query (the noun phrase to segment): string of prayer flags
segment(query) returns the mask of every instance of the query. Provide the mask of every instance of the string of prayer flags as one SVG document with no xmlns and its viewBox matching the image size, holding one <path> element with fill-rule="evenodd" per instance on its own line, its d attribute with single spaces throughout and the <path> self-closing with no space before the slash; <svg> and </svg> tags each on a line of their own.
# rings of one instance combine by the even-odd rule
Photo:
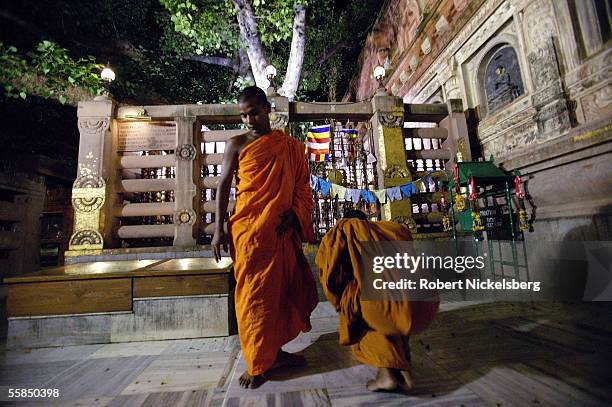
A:
<svg viewBox="0 0 612 407">
<path fill-rule="evenodd" d="M 367 190 L 361 190 L 361 196 L 366 203 L 368 204 L 372 204 L 376 203 L 376 199 L 374 195 L 371 191 Z"/>
<path fill-rule="evenodd" d="M 382 189 L 384 190 L 375 190 L 371 192 L 375 195 L 379 202 L 383 204 L 386 203 L 386 198 L 387 198 L 386 194 L 386 190 Z"/>
<path fill-rule="evenodd" d="M 322 195 L 326 196 L 329 194 L 331 187 L 332 183 L 321 178 L 319 178 L 319 180 L 318 184 L 319 190 L 322 194 Z"/>
<path fill-rule="evenodd" d="M 332 183 L 331 188 L 331 197 L 334 198 L 337 196 L 343 199 L 345 198 L 347 188 L 343 186 L 336 184 Z"/>
<path fill-rule="evenodd" d="M 357 189 L 347 188 L 346 192 L 345 199 L 355 203 L 358 203 L 361 196 L 361 190 Z"/>
<path fill-rule="evenodd" d="M 348 188 L 343 186 L 316 176 L 311 175 L 310 182 L 312 188 L 325 196 L 330 196 L 333 198 L 338 198 L 357 203 L 361 200 L 368 204 L 372 204 L 378 201 L 383 204 L 387 203 L 387 198 L 391 202 L 404 199 L 404 197 L 408 198 L 422 190 L 425 182 L 431 183 L 433 175 L 441 175 L 442 171 L 430 172 L 421 178 L 400 186 L 393 187 L 377 190 L 360 189 Z"/>
<path fill-rule="evenodd" d="M 396 200 L 402 200 L 402 196 L 401 193 L 400 188 L 398 185 L 397 187 L 387 188 L 386 191 L 387 195 L 389 198 L 390 202 L 392 202 Z"/>
<path fill-rule="evenodd" d="M 315 177 L 317 176 L 311 174 L 310 177 L 310 185 L 311 189 L 316 190 L 316 189 L 318 182 L 318 177 Z"/>
<path fill-rule="evenodd" d="M 400 186 L 400 190 L 408 199 L 413 193 L 414 195 L 417 191 L 416 188 L 413 183 L 410 183 Z"/>
</svg>

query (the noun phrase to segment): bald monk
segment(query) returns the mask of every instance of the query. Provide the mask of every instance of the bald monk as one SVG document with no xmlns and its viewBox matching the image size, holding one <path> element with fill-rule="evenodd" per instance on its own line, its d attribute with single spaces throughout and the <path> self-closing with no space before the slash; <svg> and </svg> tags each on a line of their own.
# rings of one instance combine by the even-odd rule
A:
<svg viewBox="0 0 612 407">
<path fill-rule="evenodd" d="M 392 222 L 370 222 L 362 211 L 350 211 L 322 239 L 316 260 L 324 293 L 330 302 L 340 314 L 339 331 L 339 343 L 350 347 L 353 355 L 361 362 L 378 368 L 377 376 L 366 384 L 370 391 L 395 391 L 408 392 L 414 386 L 410 361 L 409 335 L 423 330 L 431 323 L 437 311 L 439 303 L 437 296 L 425 301 L 410 301 L 409 299 L 397 301 L 366 301 L 361 299 L 361 280 L 358 270 L 364 242 L 373 241 L 412 241 L 411 234 L 405 226 Z"/>
<path fill-rule="evenodd" d="M 235 173 L 237 181 L 236 203 L 234 213 L 229 220 L 230 249 L 236 281 L 235 304 L 240 342 L 247 368 L 240 378 L 240 385 L 245 388 L 258 388 L 265 380 L 265 373 L 272 368 L 283 366 L 297 366 L 305 364 L 304 357 L 283 352 L 280 348 L 300 333 L 311 329 L 310 316 L 318 301 L 316 284 L 302 250 L 302 242 L 315 240 L 311 220 L 313 204 L 303 144 L 279 130 L 271 130 L 269 119 L 270 105 L 264 92 L 256 87 L 248 87 L 240 94 L 239 104 L 242 120 L 248 129 L 247 133 L 230 139 L 227 143 L 222 164 L 220 182 L 217 189 L 215 231 L 211 244 L 216 261 L 221 260 L 221 246 L 227 251 L 227 237 L 223 226 L 226 216 L 232 179 Z"/>
</svg>

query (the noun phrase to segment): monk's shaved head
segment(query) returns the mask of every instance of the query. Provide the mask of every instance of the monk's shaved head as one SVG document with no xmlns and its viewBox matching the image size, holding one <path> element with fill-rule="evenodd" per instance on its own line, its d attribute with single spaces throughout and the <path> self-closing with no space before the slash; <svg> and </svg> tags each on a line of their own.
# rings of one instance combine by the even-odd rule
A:
<svg viewBox="0 0 612 407">
<path fill-rule="evenodd" d="M 240 94 L 238 100 L 240 102 L 249 101 L 257 105 L 262 106 L 268 106 L 269 104 L 267 97 L 264 91 L 260 88 L 256 86 L 251 86 L 244 89 Z"/>
<path fill-rule="evenodd" d="M 362 220 L 368 220 L 367 216 L 363 211 L 359 210 L 348 210 L 344 215 L 344 219 L 354 218 Z"/>
</svg>

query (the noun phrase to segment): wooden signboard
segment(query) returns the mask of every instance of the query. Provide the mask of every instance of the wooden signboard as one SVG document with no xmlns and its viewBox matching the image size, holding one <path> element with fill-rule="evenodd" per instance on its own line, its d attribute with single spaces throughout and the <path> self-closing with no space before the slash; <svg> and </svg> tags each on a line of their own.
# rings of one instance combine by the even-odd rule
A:
<svg viewBox="0 0 612 407">
<path fill-rule="evenodd" d="M 494 240 L 510 240 L 511 238 L 510 221 L 508 213 L 508 207 L 504 205 L 502 206 L 489 206 L 484 208 L 480 208 L 479 212 L 481 219 L 483 225 L 488 234 L 489 239 Z M 516 224 L 516 214 L 513 214 L 513 218 Z"/>
<path fill-rule="evenodd" d="M 123 152 L 130 151 L 163 150 L 172 150 L 176 149 L 177 137 L 176 123 L 171 121 L 165 122 L 153 122 L 136 121 L 132 122 L 118 122 L 118 150 Z"/>
</svg>

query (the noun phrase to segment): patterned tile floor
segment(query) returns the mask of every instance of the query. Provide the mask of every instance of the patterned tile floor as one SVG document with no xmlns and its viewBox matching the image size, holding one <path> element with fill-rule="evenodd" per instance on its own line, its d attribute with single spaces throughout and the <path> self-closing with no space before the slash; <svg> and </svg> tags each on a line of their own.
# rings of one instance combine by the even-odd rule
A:
<svg viewBox="0 0 612 407">
<path fill-rule="evenodd" d="M 445 304 L 431 329 L 421 335 L 411 338 L 416 386 L 412 394 L 369 393 L 364 384 L 375 375 L 375 369 L 355 362 L 348 351 L 337 344 L 337 316 L 328 303 L 320 303 L 312 319 L 313 329 L 285 346 L 284 350 L 302 353 L 310 363 L 306 368 L 278 370 L 270 374 L 270 380 L 257 390 L 241 390 L 237 381 L 245 367 L 236 337 L 63 347 L 0 352 L 0 405 L 73 406 L 125 406 L 134 407 L 165 406 L 472 406 L 607 406 L 612 404 L 612 323 L 612 303 L 525 303 Z M 60 398 L 16 401 L 7 398 L 8 388 L 60 388 Z"/>
</svg>

